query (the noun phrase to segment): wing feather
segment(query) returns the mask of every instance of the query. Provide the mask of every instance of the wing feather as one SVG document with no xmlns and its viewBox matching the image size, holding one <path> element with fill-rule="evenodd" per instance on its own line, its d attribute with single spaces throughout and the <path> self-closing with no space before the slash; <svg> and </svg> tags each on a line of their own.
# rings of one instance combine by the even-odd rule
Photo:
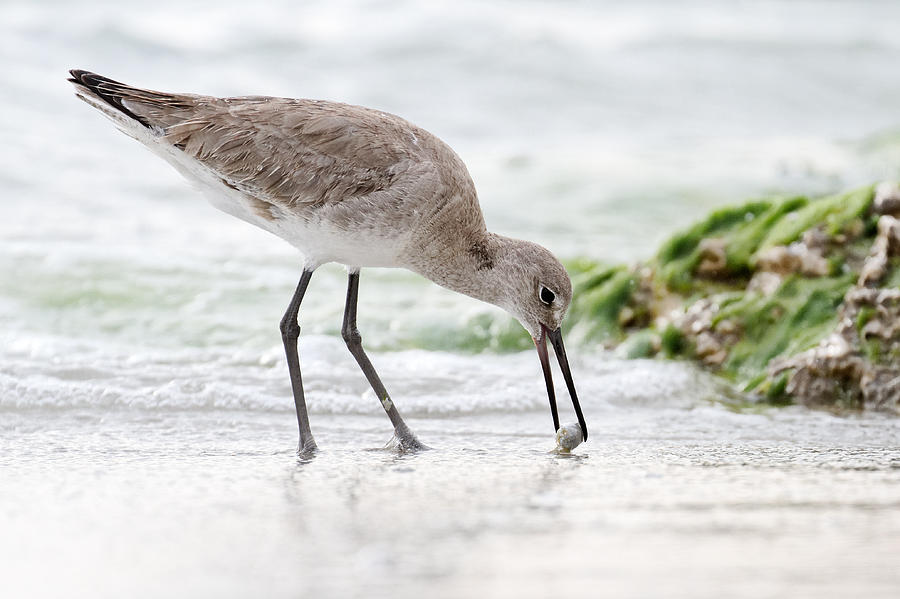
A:
<svg viewBox="0 0 900 599">
<path fill-rule="evenodd" d="M 366 109 L 324 102 L 273 98 L 227 98 L 198 104 L 187 119 L 164 127 L 165 139 L 214 171 L 232 186 L 268 201 L 290 207 L 300 204 L 331 203 L 388 189 L 396 177 L 405 171 L 418 148 L 411 144 L 397 117 Z M 134 112 L 144 113 L 136 107 Z"/>
</svg>

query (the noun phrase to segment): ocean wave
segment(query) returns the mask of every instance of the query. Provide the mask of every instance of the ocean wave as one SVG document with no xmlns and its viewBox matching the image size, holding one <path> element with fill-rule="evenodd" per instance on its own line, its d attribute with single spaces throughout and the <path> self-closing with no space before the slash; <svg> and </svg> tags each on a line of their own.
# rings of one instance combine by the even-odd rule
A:
<svg viewBox="0 0 900 599">
<path fill-rule="evenodd" d="M 274 346 L 263 352 L 218 351 L 205 348 L 172 350 L 150 350 L 138 347 L 88 344 L 57 337 L 23 336 L 7 339 L 0 361 L 0 409 L 116 409 L 241 410 L 291 413 L 294 407 L 281 346 Z M 418 350 L 373 354 L 373 361 L 402 412 L 414 416 L 448 416 L 496 412 L 524 412 L 549 409 L 537 358 L 532 352 L 469 355 Z M 712 402 L 722 396 L 722 385 L 685 364 L 644 361 L 620 361 L 600 352 L 572 352 L 572 364 L 584 410 L 600 412 L 625 406 L 690 408 Z M 379 414 L 382 408 L 341 340 L 326 336 L 302 337 L 299 350 L 310 413 L 343 414 Z M 567 395 L 557 372 L 561 411 L 569 412 Z"/>
</svg>

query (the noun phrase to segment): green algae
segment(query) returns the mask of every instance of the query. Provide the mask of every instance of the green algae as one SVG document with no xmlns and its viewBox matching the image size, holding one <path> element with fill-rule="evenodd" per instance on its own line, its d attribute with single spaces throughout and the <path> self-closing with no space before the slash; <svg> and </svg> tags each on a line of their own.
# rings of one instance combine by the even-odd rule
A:
<svg viewBox="0 0 900 599">
<path fill-rule="evenodd" d="M 767 210 L 734 231 L 727 241 L 726 250 L 727 268 L 735 274 L 748 275 L 751 270 L 751 259 L 760 247 L 774 225 L 783 219 L 787 215 L 805 207 L 809 201 L 806 197 L 800 196 L 774 202 Z"/>
<path fill-rule="evenodd" d="M 788 405 L 792 403 L 791 399 L 787 391 L 787 386 L 790 378 L 788 373 L 784 372 L 772 380 L 765 376 L 763 383 L 758 390 L 769 404 L 778 405 Z"/>
<path fill-rule="evenodd" d="M 759 247 L 764 249 L 778 245 L 785 245 L 797 240 L 806 231 L 821 225 L 828 235 L 832 237 L 846 230 L 849 224 L 857 220 L 863 226 L 862 219 L 870 206 L 874 195 L 874 186 L 867 186 L 852 191 L 823 198 L 813 201 L 781 218 L 772 225 L 771 229 Z"/>
<path fill-rule="evenodd" d="M 722 366 L 722 373 L 740 383 L 747 383 L 764 371 L 772 358 L 797 354 L 814 346 L 833 330 L 837 322 L 837 312 L 847 288 L 853 283 L 853 276 L 846 275 L 841 277 L 820 277 L 809 279 L 796 276 L 788 278 L 769 298 L 753 293 L 748 293 L 746 298 L 724 307 L 716 317 L 714 323 L 727 319 L 737 323 L 742 333 L 740 340 L 731 347 L 727 359 Z"/>
<path fill-rule="evenodd" d="M 690 293 L 700 284 L 696 272 L 703 255 L 701 242 L 705 239 L 716 239 L 723 245 L 725 264 L 718 278 L 745 278 L 752 273 L 756 255 L 762 250 L 796 241 L 807 231 L 819 225 L 830 238 L 855 227 L 865 232 L 871 231 L 872 224 L 864 219 L 874 196 L 874 186 L 867 186 L 852 191 L 814 200 L 801 196 L 751 201 L 740 206 L 723 208 L 715 211 L 702 221 L 684 231 L 673 236 L 662 245 L 656 257 L 660 280 L 671 290 L 681 293 Z M 832 264 L 832 269 L 840 268 L 840 264 Z"/>
<path fill-rule="evenodd" d="M 573 283 L 575 290 L 569 318 L 570 323 L 579 322 L 585 324 L 578 332 L 581 337 L 591 339 L 602 339 L 621 338 L 623 334 L 621 319 L 624 309 L 632 298 L 636 285 L 636 276 L 625 266 L 607 267 L 598 265 L 596 272 L 587 271 L 581 274 Z"/>
<path fill-rule="evenodd" d="M 654 331 L 650 329 L 646 329 L 629 336 L 619 347 L 617 353 L 622 356 L 628 359 L 636 359 L 653 357 L 657 352 L 657 348 L 660 344 L 660 336 Z"/>
<path fill-rule="evenodd" d="M 668 358 L 672 358 L 682 355 L 688 355 L 690 351 L 690 344 L 686 337 L 680 329 L 672 324 L 668 324 L 663 330 L 660 337 L 660 345 L 662 354 Z"/>
<path fill-rule="evenodd" d="M 883 287 L 894 288 L 900 288 L 900 258 L 894 258 L 889 261 L 889 272 L 883 282 Z"/>
<path fill-rule="evenodd" d="M 864 327 L 871 319 L 875 314 L 875 309 L 864 305 L 859 311 L 856 321 L 856 325 L 857 331 L 861 333 L 861 332 Z"/>
<path fill-rule="evenodd" d="M 454 324 L 450 330 L 442 330 L 434 327 L 434 337 L 428 346 L 447 351 L 456 351 L 461 350 L 474 353 L 486 351 L 501 353 L 522 351 L 532 346 L 533 342 L 529 334 L 514 318 L 505 316 L 498 318 L 488 312 L 480 312 L 466 319 L 464 325 Z"/>
<path fill-rule="evenodd" d="M 771 209 L 772 205 L 771 201 L 754 201 L 741 206 L 718 209 L 712 213 L 705 219 L 682 233 L 677 234 L 664 243 L 657 255 L 660 278 L 669 289 L 681 292 L 689 292 L 694 286 L 694 272 L 702 258 L 700 244 L 703 239 L 720 237 L 731 231 L 738 230 L 757 219 L 760 215 Z"/>
<path fill-rule="evenodd" d="M 785 405 L 793 400 L 789 392 L 792 370 L 770 375 L 769 366 L 774 359 L 784 360 L 815 347 L 836 329 L 846 294 L 855 284 L 877 233 L 879 215 L 872 212 L 875 185 L 816 199 L 802 196 L 759 199 L 713 211 L 707 218 L 668 239 L 650 262 L 630 268 L 580 261 L 574 271 L 575 297 L 568 326 L 587 338 L 618 345 L 618 354 L 629 358 L 662 357 L 698 360 L 766 404 Z M 767 272 L 765 283 L 751 284 L 760 255 L 771 248 L 795 243 L 803 244 L 795 251 L 811 253 L 826 261 L 825 276 Z M 894 364 L 900 361 L 900 346 L 884 346 L 879 339 L 861 339 L 857 350 L 872 364 Z M 892 258 L 880 286 L 900 288 L 900 258 Z M 854 322 L 859 332 L 874 315 L 872 309 L 862 309 Z M 859 397 L 834 397 L 833 405 L 860 406 Z M 786 262 L 782 269 L 801 268 Z M 803 237 L 809 231 L 816 231 L 816 237 Z M 834 382 L 835 389 L 843 388 L 840 381 Z"/>
</svg>

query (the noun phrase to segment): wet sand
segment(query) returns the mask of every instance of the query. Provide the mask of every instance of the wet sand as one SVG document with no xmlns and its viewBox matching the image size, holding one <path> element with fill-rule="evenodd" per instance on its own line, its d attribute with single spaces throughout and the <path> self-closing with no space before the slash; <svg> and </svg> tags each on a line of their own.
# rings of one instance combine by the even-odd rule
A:
<svg viewBox="0 0 900 599">
<path fill-rule="evenodd" d="M 742 415 L 715 405 L 690 409 L 610 408 L 594 414 L 591 440 L 569 456 L 555 456 L 546 413 L 410 419 L 420 435 L 434 450 L 410 456 L 378 449 L 389 437 L 384 417 L 319 415 L 312 419 L 321 450 L 313 459 L 299 460 L 291 449 L 295 434 L 292 415 L 238 411 L 156 411 L 117 409 L 99 417 L 95 411 L 40 409 L 3 413 L 0 506 L 0 563 L 9 596 L 132 597 L 545 597 L 549 595 L 600 597 L 896 597 L 900 586 L 896 557 L 900 542 L 900 452 L 897 422 L 876 417 L 846 419 L 794 409 Z"/>
</svg>

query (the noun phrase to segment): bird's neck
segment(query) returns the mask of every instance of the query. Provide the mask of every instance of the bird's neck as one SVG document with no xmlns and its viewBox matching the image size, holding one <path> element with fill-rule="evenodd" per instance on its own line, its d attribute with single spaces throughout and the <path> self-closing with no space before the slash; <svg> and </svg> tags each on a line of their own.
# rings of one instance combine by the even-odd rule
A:
<svg viewBox="0 0 900 599">
<path fill-rule="evenodd" d="M 456 237 L 453 244 L 427 246 L 410 267 L 414 271 L 446 288 L 504 308 L 503 301 L 505 296 L 502 292 L 504 288 L 503 265 L 506 245 L 514 240 L 481 229 Z"/>
</svg>

